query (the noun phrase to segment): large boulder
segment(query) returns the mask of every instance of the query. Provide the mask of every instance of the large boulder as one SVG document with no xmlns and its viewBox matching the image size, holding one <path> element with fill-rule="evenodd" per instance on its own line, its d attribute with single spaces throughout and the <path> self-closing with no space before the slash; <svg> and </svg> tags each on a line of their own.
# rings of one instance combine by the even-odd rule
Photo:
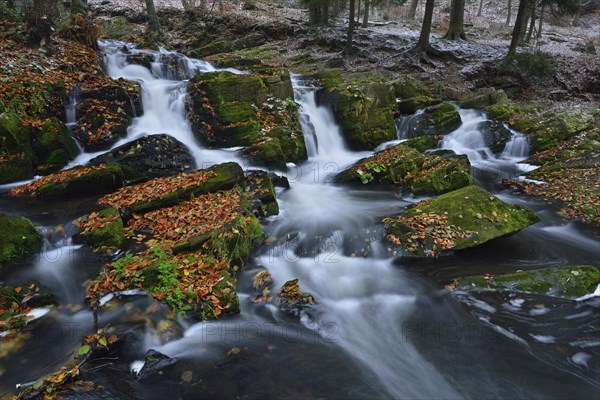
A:
<svg viewBox="0 0 600 400">
<path fill-rule="evenodd" d="M 367 158 L 360 160 L 357 164 L 342 172 L 336 177 L 336 181 L 341 182 L 370 184 L 395 184 L 403 186 L 406 191 L 416 194 L 441 194 L 467 186 L 472 183 L 470 164 L 466 156 L 443 157 L 435 155 L 423 155 L 416 150 L 403 144 L 399 144 Z"/>
<path fill-rule="evenodd" d="M 385 218 L 383 222 L 387 233 L 387 239 L 399 249 L 403 254 L 421 256 L 434 256 L 444 251 L 465 249 L 478 246 L 493 239 L 513 234 L 539 221 L 537 214 L 531 210 L 522 206 L 505 203 L 490 193 L 476 186 L 468 186 L 463 188 L 416 204 L 399 217 Z"/>
<path fill-rule="evenodd" d="M 479 291 L 492 290 L 501 290 L 518 291 L 562 297 L 580 297 L 594 292 L 600 283 L 600 270 L 597 266 L 577 265 L 573 266 L 562 266 L 531 270 L 522 270 L 512 273 L 496 275 L 491 274 L 467 276 L 457 279 L 453 287 L 462 290 L 475 290 Z"/>
<path fill-rule="evenodd" d="M 75 225 L 79 227 L 79 232 L 74 237 L 74 241 L 85 243 L 95 247 L 118 248 L 122 245 L 125 239 L 123 223 L 118 210 L 114 208 L 109 208 L 81 217 L 75 221 Z"/>
<path fill-rule="evenodd" d="M 30 220 L 24 217 L 11 217 L 0 213 L 0 269 L 10 262 L 23 258 L 36 253 L 40 251 L 42 245 L 42 241 L 41 237 Z"/>
<path fill-rule="evenodd" d="M 330 109 L 340 125 L 346 141 L 351 148 L 358 150 L 372 150 L 383 142 L 395 139 L 396 135 L 394 119 L 394 112 L 396 105 L 396 100 L 394 86 L 387 77 L 377 72 L 343 73 L 337 70 L 321 73 L 316 76 L 323 88 L 317 92 L 317 103 Z"/>
<path fill-rule="evenodd" d="M 66 125 L 56 117 L 51 117 L 42 121 L 42 125 L 33 130 L 33 148 L 39 161 L 37 168 L 38 173 L 45 174 L 57 171 L 64 167 L 72 159 L 79 153 L 79 149 Z"/>
<path fill-rule="evenodd" d="M 289 76 L 285 75 L 275 75 L 266 77 L 244 74 L 238 75 L 227 72 L 201 73 L 191 80 L 189 93 L 191 102 L 188 119 L 191 121 L 194 134 L 210 147 L 244 147 L 241 154 L 250 158 L 258 165 L 275 168 L 284 169 L 287 162 L 298 162 L 307 158 L 303 135 L 297 118 L 298 107 L 293 98 L 293 93 Z"/>
<path fill-rule="evenodd" d="M 147 136 L 118 147 L 91 160 L 88 165 L 95 166 L 102 164 L 117 164 L 122 168 L 125 181 L 133 181 L 173 175 L 195 169 L 196 164 L 187 147 L 177 140 L 165 134 Z"/>
<path fill-rule="evenodd" d="M 29 129 L 21 121 L 17 114 L 10 112 L 4 112 L 0 114 L 0 184 L 18 181 L 32 178 L 34 176 L 33 165 L 33 151 L 31 147 Z"/>
<path fill-rule="evenodd" d="M 245 189 L 248 197 L 249 209 L 256 217 L 266 217 L 279 214 L 279 207 L 271 178 L 268 172 L 264 171 L 251 171 L 246 175 L 245 182 Z"/>
<path fill-rule="evenodd" d="M 478 128 L 483 136 L 485 144 L 487 145 L 494 154 L 501 154 L 512 137 L 512 132 L 503 123 L 492 120 L 480 122 Z"/>
<path fill-rule="evenodd" d="M 408 121 L 407 132 L 407 138 L 412 138 L 427 135 L 433 136 L 446 134 L 460 127 L 462 122 L 456 105 L 448 103 L 443 103 L 425 108 L 424 112 L 415 116 Z"/>
<path fill-rule="evenodd" d="M 140 101 L 141 93 L 139 83 L 121 79 L 115 80 L 109 79 L 102 85 L 97 85 L 90 88 L 82 88 L 79 101 L 76 106 L 77 118 L 77 127 L 73 134 L 83 145 L 88 152 L 107 149 L 119 139 L 126 135 L 129 126 L 136 113 L 135 103 Z"/>
</svg>

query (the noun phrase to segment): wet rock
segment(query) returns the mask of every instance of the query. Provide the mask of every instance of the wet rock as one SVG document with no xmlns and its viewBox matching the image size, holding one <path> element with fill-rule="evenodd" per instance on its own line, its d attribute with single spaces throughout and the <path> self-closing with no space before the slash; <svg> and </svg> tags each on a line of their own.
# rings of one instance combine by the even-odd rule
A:
<svg viewBox="0 0 600 400">
<path fill-rule="evenodd" d="M 508 101 L 506 94 L 502 89 L 496 89 L 492 87 L 487 88 L 483 88 L 479 89 L 472 93 L 464 97 L 461 101 L 461 106 L 464 108 L 470 108 L 483 109 L 494 104 L 501 103 Z"/>
<path fill-rule="evenodd" d="M 165 375 L 171 367 L 177 363 L 179 359 L 169 357 L 157 351 L 153 350 L 149 350 L 145 356 L 145 362 L 143 367 L 139 372 L 137 377 L 139 381 L 143 382 L 161 375 Z"/>
<path fill-rule="evenodd" d="M 4 112 L 0 114 L 0 184 L 13 182 L 27 179 L 31 179 L 34 175 L 33 166 L 33 151 L 31 147 L 29 129 L 23 125 L 18 115 L 10 112 Z"/>
<path fill-rule="evenodd" d="M 554 267 L 532 270 L 518 271 L 513 273 L 496 275 L 480 275 L 468 276 L 460 278 L 453 287 L 462 290 L 501 290 L 518 291 L 570 298 L 577 298 L 594 292 L 600 283 L 600 270 L 595 266 L 576 265 Z"/>
<path fill-rule="evenodd" d="M 244 179 L 243 171 L 238 164 L 230 162 L 212 166 L 212 167 L 190 173 L 185 173 L 171 177 L 157 178 L 141 184 L 126 187 L 117 192 L 102 198 L 100 202 L 119 209 L 126 206 L 131 212 L 142 213 L 161 208 L 173 206 L 200 195 L 233 188 L 242 183 Z M 152 191 L 152 187 L 162 187 L 166 190 Z M 138 193 L 145 193 L 142 199 L 138 198 Z"/>
<path fill-rule="evenodd" d="M 13 217 L 0 213 L 0 269 L 9 263 L 13 262 L 41 251 L 42 241 L 41 237 L 30 220 L 24 217 Z"/>
<path fill-rule="evenodd" d="M 490 193 L 476 186 L 468 186 L 463 188 L 416 204 L 406 211 L 402 216 L 383 220 L 389 242 L 397 246 L 405 254 L 417 256 L 434 256 L 444 251 L 459 250 L 477 246 L 493 239 L 511 235 L 541 220 L 534 211 L 522 206 L 505 203 Z"/>
<path fill-rule="evenodd" d="M 122 186 L 123 182 L 123 172 L 119 165 L 109 165 L 103 164 L 96 167 L 78 167 L 58 172 L 41 178 L 24 185 L 14 188 L 9 191 L 9 195 L 13 196 L 28 195 L 49 200 L 61 199 L 66 197 L 110 192 Z"/>
<path fill-rule="evenodd" d="M 336 176 L 336 182 L 387 184 L 395 184 L 403 186 L 406 191 L 416 194 L 439 194 L 448 192 L 471 184 L 471 175 L 470 164 L 466 156 L 442 157 L 435 155 L 424 155 L 414 149 L 403 144 L 399 144 L 360 161 L 355 165 Z"/>
<path fill-rule="evenodd" d="M 297 279 L 286 281 L 280 290 L 277 299 L 277 306 L 281 311 L 290 316 L 297 318 L 315 303 L 314 297 L 310 294 L 301 291 Z"/>
<path fill-rule="evenodd" d="M 262 269 L 252 276 L 252 285 L 253 293 L 250 298 L 254 303 L 268 302 L 272 302 L 272 293 L 271 293 L 273 281 L 272 282 L 271 274 L 266 270 Z"/>
<path fill-rule="evenodd" d="M 248 196 L 249 208 L 257 217 L 266 217 L 279 214 L 279 208 L 274 188 L 269 174 L 265 171 L 252 171 L 246 175 L 245 182 L 245 189 Z"/>
<path fill-rule="evenodd" d="M 77 242 L 85 243 L 96 247 L 119 248 L 123 243 L 125 239 L 123 227 L 123 223 L 118 210 L 114 208 L 108 208 L 97 213 L 95 212 L 80 218 L 74 222 L 80 228 L 79 233 L 72 238 Z"/>
<path fill-rule="evenodd" d="M 408 121 L 407 133 L 407 137 L 410 138 L 426 135 L 434 136 L 437 135 L 443 135 L 456 129 L 460 126 L 462 122 L 456 106 L 449 103 L 442 103 L 431 107 L 427 107 L 422 114 L 416 115 Z"/>
<path fill-rule="evenodd" d="M 421 109 L 438 104 L 442 102 L 442 100 L 427 96 L 416 96 L 406 99 L 398 100 L 397 105 L 398 111 L 403 114 L 412 114 Z"/>
<path fill-rule="evenodd" d="M 46 174 L 60 170 L 64 166 L 80 152 L 68 129 L 56 116 L 43 120 L 41 127 L 35 130 L 33 137 L 33 148 L 41 165 L 38 165 L 37 169 L 39 173 Z"/>
<path fill-rule="evenodd" d="M 289 76 L 275 75 L 264 77 L 249 75 L 237 75 L 225 72 L 199 74 L 191 81 L 190 94 L 191 104 L 189 116 L 194 134 L 202 141 L 213 147 L 243 147 L 241 154 L 251 159 L 258 165 L 273 168 L 284 169 L 287 162 L 298 162 L 307 158 L 303 135 L 297 118 L 298 106 L 293 100 L 293 93 Z"/>
<path fill-rule="evenodd" d="M 174 138 L 165 134 L 147 136 L 118 147 L 91 160 L 87 165 L 96 166 L 102 164 L 118 164 L 122 168 L 125 181 L 134 181 L 173 175 L 195 169 L 195 161 L 186 146 Z"/>
<path fill-rule="evenodd" d="M 97 151 L 106 149 L 127 133 L 127 129 L 136 113 L 136 108 L 133 104 L 141 97 L 140 84 L 134 82 L 119 79 L 108 82 L 103 86 L 97 87 L 90 90 L 83 89 L 76 109 L 78 118 L 77 128 L 73 134 L 80 141 L 87 151 Z"/>
<path fill-rule="evenodd" d="M 357 150 L 372 150 L 380 144 L 396 138 L 393 115 L 396 103 L 394 86 L 388 78 L 380 73 L 374 72 L 343 73 L 337 69 L 332 71 L 318 74 L 317 78 L 324 89 L 317 91 L 317 103 L 330 109 L 333 113 L 349 146 Z"/>
<path fill-rule="evenodd" d="M 480 123 L 478 127 L 483 136 L 485 143 L 495 155 L 502 153 L 506 145 L 510 140 L 512 136 L 511 132 L 504 124 L 497 121 L 488 120 Z"/>
<path fill-rule="evenodd" d="M 0 286 L 0 332 L 4 331 L 8 331 L 13 334 L 23 330 L 31 318 L 27 314 L 31 308 L 39 308 L 51 306 L 57 304 L 54 294 L 50 289 L 41 285 L 36 281 L 31 281 L 15 286 Z"/>
<path fill-rule="evenodd" d="M 415 138 L 410 139 L 404 142 L 403 141 L 403 145 L 414 149 L 422 153 L 430 149 L 435 149 L 438 147 L 438 143 L 443 139 L 443 136 L 439 135 L 437 136 L 423 136 Z M 429 154 L 442 155 L 436 152 L 434 154 L 433 152 Z"/>
</svg>

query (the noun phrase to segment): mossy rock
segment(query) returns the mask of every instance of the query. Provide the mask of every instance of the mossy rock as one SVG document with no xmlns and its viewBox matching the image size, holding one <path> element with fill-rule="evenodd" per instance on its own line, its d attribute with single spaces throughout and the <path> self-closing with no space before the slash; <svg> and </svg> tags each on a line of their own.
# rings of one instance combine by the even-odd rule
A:
<svg viewBox="0 0 600 400">
<path fill-rule="evenodd" d="M 120 248 L 125 239 L 123 223 L 118 210 L 114 208 L 108 208 L 96 213 L 82 217 L 75 222 L 83 228 L 76 236 L 75 239 L 80 242 L 88 244 L 95 247 Z"/>
<path fill-rule="evenodd" d="M 246 147 L 242 150 L 241 154 L 252 160 L 254 164 L 268 168 L 273 169 L 285 170 L 286 168 L 285 156 L 281 144 L 277 139 L 268 138 L 259 142 Z"/>
<path fill-rule="evenodd" d="M 131 41 L 135 36 L 140 37 L 144 35 L 140 26 L 129 22 L 125 16 L 114 16 L 107 20 L 102 20 L 101 25 L 102 37 L 116 40 Z"/>
<path fill-rule="evenodd" d="M 459 279 L 458 288 L 465 290 L 502 290 L 517 291 L 562 297 L 575 298 L 594 292 L 600 282 L 600 271 L 597 266 L 575 265 L 554 267 L 532 270 L 518 271 L 513 273 L 497 275 L 483 275 L 467 276 Z"/>
<path fill-rule="evenodd" d="M 0 184 L 16 182 L 33 178 L 34 174 L 32 160 L 24 154 L 19 154 L 4 156 L 0 155 Z"/>
<path fill-rule="evenodd" d="M 23 125 L 18 115 L 11 112 L 4 112 L 0 114 L 0 184 L 14 182 L 33 178 L 34 174 L 33 167 L 34 156 L 30 141 L 30 135 L 29 128 Z"/>
<path fill-rule="evenodd" d="M 269 173 L 265 171 L 251 171 L 246 175 L 245 182 L 245 189 L 248 196 L 249 209 L 256 217 L 266 217 L 279 214 L 279 208 L 274 187 Z"/>
<path fill-rule="evenodd" d="M 481 88 L 470 94 L 464 97 L 461 101 L 461 106 L 464 108 L 468 108 L 483 109 L 494 104 L 507 102 L 508 98 L 506 94 L 502 89 L 488 88 Z"/>
<path fill-rule="evenodd" d="M 412 138 L 402 143 L 403 145 L 414 149 L 422 153 L 428 150 L 435 149 L 438 147 L 438 143 L 442 140 L 443 136 L 419 136 L 421 137 Z"/>
<path fill-rule="evenodd" d="M 212 55 L 222 53 L 228 53 L 236 49 L 232 41 L 228 39 L 217 39 L 199 48 L 190 51 L 189 53 L 191 57 L 198 58 L 203 58 Z"/>
<path fill-rule="evenodd" d="M 41 198 L 48 199 L 61 199 L 66 197 L 110 192 L 123 186 L 123 171 L 119 165 L 113 164 L 101 169 L 92 170 L 89 172 L 58 183 L 50 182 L 43 184 L 39 189 L 39 194 Z M 79 167 L 68 170 L 70 171 L 77 170 Z"/>
<path fill-rule="evenodd" d="M 419 110 L 441 103 L 443 101 L 440 99 L 427 96 L 417 96 L 406 99 L 402 99 L 397 102 L 397 107 L 399 112 L 403 114 L 412 114 Z"/>
<path fill-rule="evenodd" d="M 18 260 L 41 251 L 42 241 L 41 237 L 30 220 L 24 217 L 11 217 L 0 213 L 0 269 L 10 262 Z"/>
<path fill-rule="evenodd" d="M 355 165 L 336 176 L 336 182 L 358 183 L 369 184 L 395 184 L 403 186 L 406 191 L 416 194 L 441 194 L 467 186 L 472 183 L 470 164 L 465 156 L 447 158 L 433 155 L 423 155 L 418 151 L 402 143 L 378 153 L 370 157 L 361 160 Z"/>
<path fill-rule="evenodd" d="M 377 72 L 342 73 L 337 70 L 317 74 L 317 77 L 324 89 L 317 91 L 317 103 L 327 107 L 332 111 L 341 128 L 346 141 L 351 148 L 358 150 L 372 150 L 379 144 L 396 138 L 395 126 L 393 113 L 396 106 L 395 90 L 387 77 Z"/>
<path fill-rule="evenodd" d="M 433 136 L 446 134 L 458 128 L 462 123 L 460 115 L 458 111 L 458 107 L 453 104 L 447 103 L 443 103 L 426 108 L 423 113 L 415 116 L 409 120 L 407 129 L 409 138 L 427 135 Z"/>
<path fill-rule="evenodd" d="M 425 213 L 433 213 L 440 216 L 447 216 L 448 223 L 455 226 L 464 232 L 470 232 L 470 236 L 457 238 L 454 249 L 457 250 L 475 247 L 493 239 L 511 235 L 541 220 L 534 211 L 522 206 L 505 203 L 490 193 L 476 186 L 468 186 L 458 190 L 427 200 L 418 203 L 405 212 L 404 216 L 410 217 Z"/>
<path fill-rule="evenodd" d="M 228 190 L 242 183 L 244 179 L 243 169 L 237 163 L 229 162 L 210 167 L 204 170 L 212 174 L 207 180 L 191 186 L 175 188 L 170 192 L 149 200 L 141 200 L 130 205 L 131 211 L 135 212 L 142 213 L 161 208 L 172 206 L 200 195 L 214 192 L 220 190 Z"/>
<path fill-rule="evenodd" d="M 418 97 L 431 97 L 430 91 L 426 88 L 417 80 L 409 77 L 403 77 L 405 78 L 398 79 L 392 82 L 394 89 L 394 93 L 396 98 L 403 99 L 408 99 Z"/>
<path fill-rule="evenodd" d="M 79 152 L 79 150 L 68 129 L 57 117 L 52 117 L 43 121 L 41 126 L 34 136 L 33 147 L 42 165 L 47 163 L 46 170 L 54 171 L 58 170 L 66 165 L 70 159 L 74 158 Z"/>
</svg>

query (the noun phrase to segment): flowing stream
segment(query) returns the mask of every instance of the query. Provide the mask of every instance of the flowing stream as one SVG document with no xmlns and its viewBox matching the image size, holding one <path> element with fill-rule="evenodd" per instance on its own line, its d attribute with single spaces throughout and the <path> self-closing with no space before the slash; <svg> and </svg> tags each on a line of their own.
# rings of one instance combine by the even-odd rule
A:
<svg viewBox="0 0 600 400">
<path fill-rule="evenodd" d="M 182 320 L 183 337 L 173 340 L 164 340 L 147 314 L 158 307 L 147 299 L 124 300 L 101 315 L 100 324 L 124 325 L 136 339 L 135 345 L 110 367 L 102 364 L 94 371 L 94 381 L 105 386 L 107 397 L 126 398 L 206 397 L 215 398 L 434 398 L 547 397 L 592 398 L 600 388 L 597 378 L 600 367 L 600 341 L 591 326 L 598 325 L 598 297 L 578 303 L 544 296 L 488 293 L 451 295 L 439 283 L 465 271 L 474 273 L 565 264 L 599 264 L 598 235 L 574 224 L 565 225 L 546 204 L 500 189 L 501 177 L 515 177 L 532 168 L 525 162 L 529 151 L 526 137 L 515 131 L 501 154 L 494 154 L 486 145 L 479 125 L 487 119 L 480 111 L 461 110 L 462 126 L 445 137 L 439 147 L 468 155 L 476 181 L 506 201 L 528 205 L 540 214 L 542 222 L 515 235 L 429 263 L 389 258 L 380 229 L 379 219 L 398 212 L 417 200 L 399 197 L 396 190 L 347 187 L 331 183 L 332 176 L 372 152 L 350 152 L 330 111 L 317 103 L 317 88 L 292 74 L 295 98 L 301 107 L 300 118 L 310 159 L 285 172 L 292 188 L 278 191 L 280 214 L 269 218 L 264 229 L 271 243 L 262 248 L 247 269 L 239 274 L 238 291 L 242 305 L 242 314 L 222 320 L 188 325 Z M 2 196 L 0 210 L 24 213 L 40 226 L 49 226 L 44 253 L 6 280 L 7 284 L 34 278 L 56 291 L 60 307 L 42 318 L 23 347 L 2 361 L 0 395 L 13 390 L 15 384 L 30 382 L 64 362 L 91 328 L 91 315 L 83 304 L 85 281 L 95 275 L 103 262 L 84 248 L 70 244 L 71 220 L 94 208 L 93 199 L 72 200 L 61 207 L 16 204 Z M 233 150 L 207 150 L 197 142 L 185 117 L 186 81 L 198 72 L 215 71 L 210 64 L 165 51 L 128 50 L 155 55 L 151 68 L 129 64 L 121 42 L 102 42 L 106 69 L 110 77 L 137 80 L 142 84 L 143 114 L 136 118 L 119 145 L 149 134 L 168 133 L 189 147 L 198 164 L 232 161 L 248 166 Z M 262 268 L 271 272 L 275 292 L 288 280 L 298 278 L 301 289 L 314 295 L 317 303 L 295 319 L 283 316 L 273 304 L 251 302 L 251 276 Z M 196 383 L 183 391 L 178 379 L 166 377 L 140 383 L 122 371 L 140 369 L 145 352 L 151 348 L 178 359 L 181 369 L 192 371 Z M 99 154 L 83 153 L 72 164 L 82 164 Z M 176 72 L 164 66 L 173 57 L 178 58 Z"/>
</svg>

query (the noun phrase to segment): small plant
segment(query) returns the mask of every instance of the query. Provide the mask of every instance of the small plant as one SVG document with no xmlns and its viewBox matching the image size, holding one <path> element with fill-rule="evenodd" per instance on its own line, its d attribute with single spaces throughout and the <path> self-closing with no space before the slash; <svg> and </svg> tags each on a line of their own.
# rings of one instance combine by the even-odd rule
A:
<svg viewBox="0 0 600 400">
<path fill-rule="evenodd" d="M 529 77 L 547 78 L 555 76 L 559 70 L 558 64 L 555 58 L 549 53 L 538 51 L 531 53 L 522 53 L 516 54 L 513 58 L 505 60 L 498 71 L 508 74 Z"/>
</svg>

